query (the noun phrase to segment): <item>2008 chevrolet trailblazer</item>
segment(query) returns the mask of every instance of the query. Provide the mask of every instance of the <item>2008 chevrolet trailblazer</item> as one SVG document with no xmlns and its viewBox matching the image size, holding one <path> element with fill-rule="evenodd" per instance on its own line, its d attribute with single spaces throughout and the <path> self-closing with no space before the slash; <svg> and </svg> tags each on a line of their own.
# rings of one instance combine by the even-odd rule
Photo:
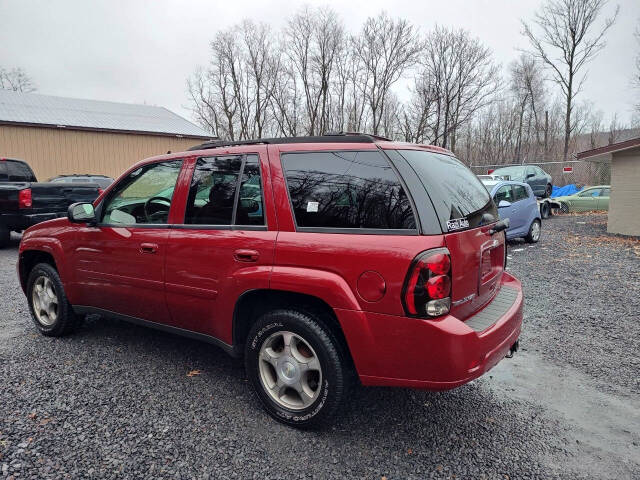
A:
<svg viewBox="0 0 640 480">
<path fill-rule="evenodd" d="M 68 217 L 45 222 L 28 229 L 21 240 L 18 271 L 37 328 L 45 335 L 58 336 L 69 332 L 84 314 L 98 313 L 203 339 L 245 359 L 246 372 L 266 410 L 278 420 L 302 427 L 326 421 L 339 410 L 352 383 L 448 390 L 477 378 L 516 348 L 521 328 L 523 297 L 520 282 L 504 270 L 506 253 L 503 222 L 499 222 L 495 205 L 481 182 L 448 151 L 437 147 L 392 142 L 376 136 L 337 134 L 324 136 L 207 143 L 185 152 L 159 156 L 137 163 L 93 202 L 69 206 Z"/>
</svg>

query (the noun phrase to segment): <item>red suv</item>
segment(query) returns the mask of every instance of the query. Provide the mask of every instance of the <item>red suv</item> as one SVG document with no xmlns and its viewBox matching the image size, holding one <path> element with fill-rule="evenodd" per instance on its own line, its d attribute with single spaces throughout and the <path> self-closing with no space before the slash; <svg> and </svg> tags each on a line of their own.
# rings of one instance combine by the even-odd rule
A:
<svg viewBox="0 0 640 480">
<path fill-rule="evenodd" d="M 112 184 L 94 203 L 72 204 L 67 217 L 49 221 L 27 229 L 20 246 L 18 272 L 37 328 L 45 335 L 58 336 L 69 332 L 85 314 L 97 313 L 211 342 L 235 356 L 244 356 L 247 375 L 268 413 L 289 425 L 309 426 L 326 420 L 338 411 L 354 381 L 367 385 L 409 387 L 438 390 L 455 388 L 483 374 L 516 348 L 521 328 L 523 297 L 519 281 L 505 271 L 505 222 L 498 222 L 496 207 L 480 180 L 448 151 L 438 147 L 400 143 L 369 135 L 340 134 L 323 136 L 206 143 L 186 152 L 158 156 L 139 162 Z"/>
</svg>

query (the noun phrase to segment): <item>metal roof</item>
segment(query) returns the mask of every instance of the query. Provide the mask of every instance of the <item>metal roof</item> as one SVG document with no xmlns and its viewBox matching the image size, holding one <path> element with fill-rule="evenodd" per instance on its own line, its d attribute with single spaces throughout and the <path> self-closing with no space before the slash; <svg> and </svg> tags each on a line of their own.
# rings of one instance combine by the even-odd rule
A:
<svg viewBox="0 0 640 480">
<path fill-rule="evenodd" d="M 189 121 L 163 107 L 60 97 L 29 93 L 21 93 L 0 89 L 0 124 L 4 123 L 100 131 L 117 131 L 131 133 L 144 133 L 156 135 L 177 135 L 210 140 L 213 136 Z"/>
<path fill-rule="evenodd" d="M 640 137 L 637 137 L 620 142 L 611 144 L 593 149 L 580 152 L 577 153 L 576 158 L 579 160 L 589 160 L 599 162 L 610 163 L 612 154 L 623 151 L 640 148 Z"/>
</svg>

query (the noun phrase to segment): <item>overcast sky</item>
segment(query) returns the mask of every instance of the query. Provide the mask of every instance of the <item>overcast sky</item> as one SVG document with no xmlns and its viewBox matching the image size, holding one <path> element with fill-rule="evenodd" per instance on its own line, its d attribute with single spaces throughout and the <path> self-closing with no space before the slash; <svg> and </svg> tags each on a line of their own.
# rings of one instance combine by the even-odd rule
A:
<svg viewBox="0 0 640 480">
<path fill-rule="evenodd" d="M 185 82 L 197 65 L 206 65 L 209 57 L 209 43 L 216 31 L 237 23 L 247 17 L 270 24 L 276 30 L 286 22 L 284 17 L 304 4 L 332 6 L 340 15 L 349 31 L 357 31 L 366 17 L 376 15 L 384 9 L 391 15 L 409 19 L 425 33 L 436 24 L 468 30 L 494 51 L 495 60 L 505 66 L 518 55 L 517 49 L 528 46 L 521 34 L 520 19 L 529 19 L 542 2 L 531 0 L 449 0 L 442 1 L 378 0 L 298 2 L 292 1 L 172 1 L 166 0 L 144 1 L 91 0 L 63 1 L 0 0 L 0 65 L 6 67 L 20 66 L 32 76 L 40 93 L 71 97 L 161 105 L 190 119 Z M 629 86 L 638 45 L 632 35 L 640 17 L 640 0 L 620 0 L 621 14 L 607 36 L 607 46 L 589 66 L 589 76 L 579 100 L 589 100 L 609 118 L 615 111 L 624 122 L 631 118 L 631 105 L 639 95 Z M 614 1 L 607 10 L 613 11 Z"/>
</svg>

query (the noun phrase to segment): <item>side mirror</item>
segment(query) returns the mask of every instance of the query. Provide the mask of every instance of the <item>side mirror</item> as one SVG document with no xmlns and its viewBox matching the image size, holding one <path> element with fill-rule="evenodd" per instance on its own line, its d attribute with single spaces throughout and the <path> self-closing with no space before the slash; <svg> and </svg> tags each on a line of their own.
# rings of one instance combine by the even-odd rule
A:
<svg viewBox="0 0 640 480">
<path fill-rule="evenodd" d="M 511 206 L 511 202 L 510 202 L 506 200 L 501 200 L 498 205 L 498 208 L 502 208 Z"/>
<path fill-rule="evenodd" d="M 67 216 L 70 222 L 74 223 L 78 223 L 97 224 L 96 220 L 94 206 L 90 203 L 84 203 L 75 203 L 69 206 L 67 213 Z"/>
</svg>

